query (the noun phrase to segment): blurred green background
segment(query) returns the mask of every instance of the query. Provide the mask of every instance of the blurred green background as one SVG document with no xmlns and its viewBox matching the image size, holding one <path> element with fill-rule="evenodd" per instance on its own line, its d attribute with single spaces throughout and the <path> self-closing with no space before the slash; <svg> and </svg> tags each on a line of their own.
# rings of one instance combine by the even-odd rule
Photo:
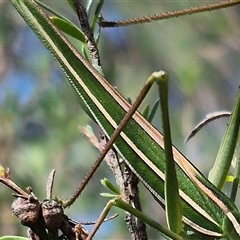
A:
<svg viewBox="0 0 240 240">
<path fill-rule="evenodd" d="M 184 145 L 184 139 L 195 125 L 208 113 L 220 110 L 231 110 L 240 82 L 240 31 L 239 27 L 240 15 L 240 7 L 233 7 L 228 9 L 215 11 L 147 24 L 122 28 L 102 29 L 99 45 L 100 53 L 105 76 L 126 97 L 135 98 L 148 77 L 153 71 L 166 70 L 170 76 L 170 90 L 169 97 L 173 142 L 206 176 L 212 166 L 228 119 L 222 119 L 208 125 L 188 143 Z M 23 188 L 30 185 L 38 197 L 43 200 L 46 196 L 45 189 L 47 176 L 54 167 L 57 171 L 54 187 L 54 194 L 64 199 L 68 198 L 82 180 L 99 153 L 79 131 L 79 126 L 91 125 L 97 136 L 100 131 L 79 106 L 63 74 L 51 56 L 21 18 L 9 1 L 0 1 L 0 163 L 5 167 L 10 167 L 12 179 Z M 210 3 L 218 1 L 135 1 L 106 1 L 102 10 L 103 17 L 107 20 L 117 20 L 170 11 Z M 77 221 L 95 221 L 108 200 L 99 195 L 104 189 L 99 182 L 102 177 L 113 179 L 111 173 L 103 163 L 79 199 L 66 213 Z M 12 192 L 4 186 L 0 184 L 0 235 L 26 235 L 26 230 L 11 213 Z M 114 208 L 111 213 L 120 213 L 120 217 L 103 225 L 94 239 L 130 239 L 123 221 L 123 213 Z M 159 221 L 164 222 L 164 213 L 143 187 L 141 191 L 142 197 L 143 211 Z M 77 19 L 66 2 L 62 1 L 43 1 L 78 24 Z M 153 104 L 158 95 L 155 85 L 140 110 L 148 103 Z M 149 239 L 161 239 L 156 231 L 149 229 Z M 160 116 L 158 112 L 153 122 L 157 128 L 161 129 Z M 224 192 L 230 192 L 227 185 Z"/>
</svg>

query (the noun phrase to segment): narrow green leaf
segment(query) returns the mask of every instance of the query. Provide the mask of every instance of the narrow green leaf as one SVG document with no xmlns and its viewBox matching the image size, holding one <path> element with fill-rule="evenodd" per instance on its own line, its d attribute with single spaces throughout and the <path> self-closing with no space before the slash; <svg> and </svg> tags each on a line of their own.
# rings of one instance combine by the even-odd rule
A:
<svg viewBox="0 0 240 240">
<path fill-rule="evenodd" d="M 147 105 L 146 105 L 142 113 L 143 117 L 147 119 L 148 119 L 148 115 L 149 115 L 150 108 L 149 104 Z"/>
<path fill-rule="evenodd" d="M 152 108 L 152 110 L 151 110 L 147 119 L 149 122 L 153 122 L 152 121 L 155 115 L 158 108 L 160 99 L 157 99 Z"/>
<path fill-rule="evenodd" d="M 80 29 L 74 24 L 62 15 L 52 9 L 41 1 L 37 0 L 35 0 L 36 3 L 44 9 L 53 14 L 55 16 L 49 17 L 52 21 L 56 27 L 57 27 L 62 31 L 76 39 L 84 43 L 85 43 L 85 39 L 84 35 Z M 71 0 L 66 0 L 75 13 L 76 13 L 76 11 L 73 5 L 73 1 Z"/>
<path fill-rule="evenodd" d="M 160 101 L 161 108 L 162 114 L 162 119 L 164 138 L 164 145 L 166 162 L 165 177 L 165 183 L 164 187 L 165 193 L 165 206 L 166 210 L 167 220 L 170 230 L 178 234 L 182 232 L 182 218 L 181 199 L 179 195 L 179 190 L 176 172 L 172 149 L 172 145 L 170 125 L 169 119 L 168 100 L 168 77 L 167 73 L 163 72 L 161 77 L 157 82 L 159 87 Z"/>
<path fill-rule="evenodd" d="M 65 20 L 58 17 L 50 17 L 50 18 L 56 27 L 60 30 L 64 32 L 70 36 L 84 43 L 85 43 L 85 39 L 84 35 L 80 29 L 76 26 L 70 22 Z"/>
<path fill-rule="evenodd" d="M 95 12 L 92 19 L 91 24 L 91 28 L 92 32 L 94 32 L 96 24 L 98 20 L 102 7 L 104 3 L 104 0 L 99 0 L 97 6 L 95 10 Z"/>
<path fill-rule="evenodd" d="M 35 0 L 36 3 L 44 9 L 51 13 L 55 16 L 67 21 L 68 21 L 65 17 L 54 10 L 45 4 L 41 1 L 37 0 Z"/>
<path fill-rule="evenodd" d="M 36 3 L 44 9 L 53 14 L 55 16 L 50 17 L 50 18 L 56 27 L 57 26 L 60 30 L 77 39 L 84 43 L 85 43 L 85 39 L 84 35 L 80 29 L 74 24 L 62 15 L 57 12 L 42 2 L 38 0 L 35 0 Z M 73 7 L 72 2 L 72 0 L 70 0 L 68 1 L 71 7 Z"/>
<path fill-rule="evenodd" d="M 217 188 L 222 189 L 228 175 L 231 164 L 231 162 L 233 158 L 234 152 L 237 142 L 238 135 L 240 122 L 240 89 L 238 92 L 237 98 L 234 105 L 231 117 L 230 117 L 226 131 L 223 139 L 213 167 L 209 175 L 209 179 Z"/>
<path fill-rule="evenodd" d="M 137 217 L 150 226 L 156 229 L 160 232 L 168 239 L 170 238 L 176 240 L 183 240 L 183 238 L 171 231 L 163 227 L 158 223 L 152 219 L 145 215 L 141 212 L 127 204 L 120 199 L 119 198 L 115 198 L 117 199 L 112 200 L 113 205 L 126 211 L 132 214 Z"/>
<path fill-rule="evenodd" d="M 119 196 L 119 195 L 108 193 L 101 193 L 99 194 L 103 197 L 110 198 L 115 198 Z"/>
<path fill-rule="evenodd" d="M 238 137 L 235 153 L 235 161 L 236 163 L 234 178 L 233 182 L 232 187 L 230 198 L 233 202 L 235 202 L 237 194 L 238 189 L 239 187 L 240 171 L 240 127 L 239 129 Z"/>
<path fill-rule="evenodd" d="M 0 240 L 27 240 L 29 239 L 24 237 L 18 236 L 2 236 L 4 237 L 0 237 Z"/>
<path fill-rule="evenodd" d="M 120 190 L 115 186 L 106 178 L 105 178 L 101 180 L 101 184 L 107 189 L 110 190 L 115 193 L 119 195 L 120 195 Z"/>
<path fill-rule="evenodd" d="M 132 105 L 132 99 L 129 97 L 127 97 L 127 102 Z"/>
<path fill-rule="evenodd" d="M 142 113 L 142 114 L 148 121 L 149 122 L 151 123 L 155 115 L 159 105 L 159 100 L 161 99 L 157 99 L 153 106 L 151 110 L 150 109 L 150 105 L 148 104 L 144 109 Z"/>
</svg>

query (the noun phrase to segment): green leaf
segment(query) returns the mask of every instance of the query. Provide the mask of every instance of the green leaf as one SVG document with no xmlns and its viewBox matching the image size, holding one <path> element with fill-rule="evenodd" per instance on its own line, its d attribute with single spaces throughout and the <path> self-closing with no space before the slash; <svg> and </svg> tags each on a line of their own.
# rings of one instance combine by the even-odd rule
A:
<svg viewBox="0 0 240 240">
<path fill-rule="evenodd" d="M 148 119 L 148 116 L 150 108 L 149 104 L 147 105 L 146 105 L 142 113 L 143 117 L 147 119 Z"/>
<path fill-rule="evenodd" d="M 112 200 L 112 204 L 117 207 L 122 209 L 136 216 L 140 219 L 146 223 L 150 226 L 156 229 L 163 234 L 166 239 L 170 239 L 169 237 L 171 237 L 171 239 L 180 240 L 183 240 L 183 238 L 171 231 L 163 227 L 158 223 L 152 219 L 145 215 L 141 212 L 129 205 L 120 199 L 119 198 L 115 198 L 117 199 Z"/>
<path fill-rule="evenodd" d="M 95 12 L 93 16 L 91 24 L 91 28 L 92 32 L 94 32 L 96 24 L 98 20 L 102 7 L 104 3 L 104 0 L 99 0 L 97 6 L 95 10 Z M 99 29 L 100 31 L 100 28 Z"/>
<path fill-rule="evenodd" d="M 70 36 L 84 43 L 85 43 L 85 39 L 84 35 L 80 29 L 76 26 L 70 22 L 58 17 L 53 17 L 55 16 L 51 17 L 50 18 L 56 27 L 60 30 L 64 32 Z"/>
<path fill-rule="evenodd" d="M 152 110 L 151 110 L 147 119 L 149 122 L 153 122 L 152 121 L 155 115 L 158 108 L 160 99 L 157 99 L 152 108 Z"/>
<path fill-rule="evenodd" d="M 222 189 L 228 175 L 237 142 L 239 129 L 240 117 L 240 89 L 238 92 L 237 98 L 235 102 L 231 117 L 230 117 L 226 131 L 223 139 L 213 167 L 209 175 L 209 179 L 217 188 Z"/>
<path fill-rule="evenodd" d="M 230 198 L 233 202 L 235 202 L 239 186 L 240 172 L 240 127 L 239 129 L 238 138 L 236 146 L 236 148 L 234 158 L 236 159 L 234 159 L 236 163 L 235 164 L 235 169 L 234 178 L 233 182 L 232 187 Z"/>
<path fill-rule="evenodd" d="M 115 198 L 119 196 L 119 195 L 108 193 L 100 193 L 101 196 L 108 198 Z"/>
<path fill-rule="evenodd" d="M 115 193 L 119 195 L 120 195 L 120 190 L 115 186 L 106 178 L 105 178 L 101 180 L 101 184 L 107 189 L 110 190 Z"/>
<path fill-rule="evenodd" d="M 81 41 L 81 42 L 85 43 L 85 39 L 84 35 L 80 29 L 74 24 L 62 15 L 57 12 L 42 2 L 38 0 L 35 0 L 36 3 L 44 9 L 53 14 L 54 16 L 49 17 L 52 21 L 56 27 L 57 27 L 62 31 L 76 39 Z M 72 0 L 68 0 L 70 1 L 67 1 L 74 11 L 75 9 L 73 6 Z"/>
<path fill-rule="evenodd" d="M 41 1 L 37 0 L 35 0 L 36 3 L 44 9 L 56 16 L 67 21 L 68 21 L 65 17 L 54 10 L 45 4 Z"/>
<path fill-rule="evenodd" d="M 182 232 L 182 216 L 181 199 L 180 199 L 178 183 L 173 155 L 172 148 L 171 131 L 170 126 L 168 102 L 168 74 L 162 71 L 162 75 L 159 78 L 157 82 L 159 87 L 160 103 L 162 114 L 162 119 L 164 138 L 164 144 L 166 164 L 165 175 L 165 180 L 164 191 L 165 189 L 166 212 L 167 220 L 170 230 L 178 234 Z"/>
<path fill-rule="evenodd" d="M 144 109 L 142 113 L 143 116 L 151 123 L 157 111 L 159 104 L 160 99 L 157 99 L 153 106 L 151 110 L 150 109 L 150 105 L 148 104 Z"/>
<path fill-rule="evenodd" d="M 17 236 L 2 236 L 4 237 L 0 237 L 0 240 L 28 240 L 28 238 Z"/>
</svg>

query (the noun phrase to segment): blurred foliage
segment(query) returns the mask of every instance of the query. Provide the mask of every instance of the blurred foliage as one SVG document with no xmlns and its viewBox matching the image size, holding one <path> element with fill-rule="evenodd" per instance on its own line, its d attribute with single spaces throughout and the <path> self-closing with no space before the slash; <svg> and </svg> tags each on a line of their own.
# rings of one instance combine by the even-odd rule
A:
<svg viewBox="0 0 240 240">
<path fill-rule="evenodd" d="M 206 175 L 213 164 L 226 124 L 226 119 L 219 120 L 206 127 L 184 147 L 183 140 L 189 132 L 207 113 L 219 110 L 231 110 L 239 86 L 240 34 L 239 26 L 240 8 L 234 7 L 228 9 L 188 16 L 154 23 L 115 29 L 102 29 L 99 46 L 105 77 L 125 96 L 134 99 L 149 75 L 154 71 L 162 69 L 168 71 L 170 76 L 170 102 L 173 142 Z M 57 64 L 23 21 L 9 1 L 0 1 L 0 162 L 5 167 L 10 167 L 12 179 L 23 188 L 30 185 L 40 199 L 46 198 L 45 189 L 46 180 L 50 171 L 55 168 L 57 172 L 54 188 L 54 194 L 65 199 L 74 191 L 98 155 L 97 151 L 79 131 L 78 126 L 92 125 L 97 135 L 100 129 L 86 116 L 77 103 Z M 107 20 L 117 20 L 176 10 L 207 3 L 206 1 L 133 1 L 106 1 L 101 15 Z M 112 175 L 103 164 L 79 199 L 66 213 L 75 220 L 86 221 L 96 220 L 106 202 L 105 198 L 100 197 L 99 193 L 104 191 L 99 180 Z M 11 191 L 0 185 L 0 236 L 5 234 L 26 236 L 26 228 L 22 228 L 15 217 L 12 217 L 10 207 L 12 200 Z M 119 218 L 103 225 L 95 239 L 129 239 L 121 214 Z M 45 2 L 78 25 L 77 19 L 65 1 L 45 1 Z M 144 210 L 157 220 L 164 218 L 163 213 L 155 209 L 160 207 L 146 195 L 142 196 Z M 157 98 L 157 90 L 153 88 L 145 103 L 153 104 Z M 160 116 L 152 121 L 157 128 L 161 130 Z M 160 238 L 154 230 L 148 238 Z"/>
</svg>

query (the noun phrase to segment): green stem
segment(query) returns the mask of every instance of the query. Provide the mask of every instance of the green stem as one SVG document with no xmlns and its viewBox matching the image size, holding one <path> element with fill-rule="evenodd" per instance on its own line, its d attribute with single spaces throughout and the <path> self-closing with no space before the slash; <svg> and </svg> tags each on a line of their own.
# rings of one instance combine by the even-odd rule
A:
<svg viewBox="0 0 240 240">
<path fill-rule="evenodd" d="M 128 212 L 137 217 L 150 226 L 154 228 L 160 232 L 166 237 L 176 240 L 182 240 L 184 239 L 177 234 L 166 228 L 165 228 L 155 221 L 136 209 L 132 207 L 118 198 L 117 198 L 113 200 L 112 201 L 112 205 L 122 209 Z"/>
<path fill-rule="evenodd" d="M 240 91 L 239 89 L 236 101 L 233 108 L 232 114 L 229 120 L 227 129 L 226 131 L 219 150 L 214 166 L 209 175 L 209 179 L 217 188 L 222 189 L 223 186 L 226 180 L 231 164 L 231 162 L 233 158 L 234 152 L 236 145 L 238 136 L 240 119 Z"/>
<path fill-rule="evenodd" d="M 91 240 L 99 228 L 106 217 L 108 213 L 113 205 L 112 201 L 114 200 L 110 200 L 106 205 L 104 209 L 102 211 L 96 223 L 95 224 L 93 229 L 92 230 L 89 234 L 86 240 Z"/>
<path fill-rule="evenodd" d="M 167 221 L 170 229 L 174 232 L 179 234 L 182 230 L 182 217 L 181 200 L 179 195 L 179 191 L 177 178 L 174 159 L 173 157 L 172 146 L 171 133 L 169 120 L 168 99 L 168 77 L 166 72 L 161 79 L 157 82 L 159 87 L 160 98 L 160 102 L 162 113 L 163 134 L 164 136 L 164 146 L 166 162 L 165 177 L 165 183 L 164 187 L 165 195 L 165 201 Z"/>
<path fill-rule="evenodd" d="M 104 0 L 99 0 L 99 1 L 96 8 L 94 15 L 91 22 L 91 31 L 94 32 L 95 26 L 98 20 L 102 7 L 104 3 Z"/>
<path fill-rule="evenodd" d="M 239 130 L 237 144 L 235 153 L 236 159 L 236 166 L 235 175 L 234 175 L 235 177 L 233 181 L 231 195 L 230 197 L 233 202 L 235 202 L 236 197 L 239 184 L 240 170 L 240 128 Z"/>
<path fill-rule="evenodd" d="M 34 0 L 36 3 L 44 9 L 51 13 L 57 17 L 64 20 L 64 21 L 69 22 L 72 24 L 69 20 L 62 15 L 57 12 L 56 11 L 52 9 L 41 1 L 37 0 Z"/>
</svg>

